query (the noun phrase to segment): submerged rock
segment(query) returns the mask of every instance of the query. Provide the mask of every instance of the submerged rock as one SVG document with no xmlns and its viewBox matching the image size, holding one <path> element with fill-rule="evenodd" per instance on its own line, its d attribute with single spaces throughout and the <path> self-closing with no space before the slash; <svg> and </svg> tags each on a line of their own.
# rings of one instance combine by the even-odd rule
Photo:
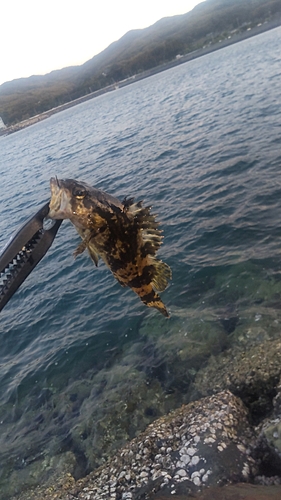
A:
<svg viewBox="0 0 281 500">
<path fill-rule="evenodd" d="M 232 333 L 225 333 L 220 322 L 207 311 L 204 318 L 195 313 L 186 324 L 186 315 L 181 318 L 180 310 L 172 321 L 172 333 L 168 329 L 162 337 L 156 328 L 147 329 L 150 324 L 142 323 L 140 343 L 127 347 L 117 365 L 113 364 L 101 370 L 85 382 L 77 379 L 68 389 L 64 400 L 57 398 L 56 415 L 63 417 L 66 411 L 75 410 L 75 423 L 67 434 L 71 438 L 62 451 L 73 450 L 75 463 L 64 476 L 43 488 L 19 495 L 21 500 L 37 499 L 86 500 L 145 500 L 160 495 L 170 496 L 195 494 L 206 486 L 258 479 L 263 484 L 273 484 L 268 476 L 281 475 L 275 444 L 266 439 L 266 428 L 254 429 L 252 425 L 259 422 L 272 411 L 276 388 L 281 372 L 281 345 L 278 333 L 280 324 L 275 317 L 267 316 L 262 309 L 262 317 L 250 324 L 243 317 Z M 191 398 L 199 400 L 182 407 L 148 425 L 154 419 L 185 402 L 189 402 Z M 268 421 L 268 436 L 281 432 L 279 427 L 272 430 Z M 74 481 L 90 470 L 95 470 L 90 475 L 76 482 Z M 281 407 L 281 397 L 277 395 L 275 402 L 276 409 Z M 146 430 L 131 441 L 138 431 L 147 426 Z M 246 406 L 254 419 L 250 425 Z M 280 413 L 274 413 L 270 419 L 279 419 Z M 83 454 L 85 464 L 81 466 L 80 458 Z M 62 453 L 61 449 L 55 447 L 55 454 Z M 141 349 L 141 360 L 137 355 Z M 125 443 L 131 442 L 117 451 Z M 109 456 L 114 457 L 105 463 Z"/>
<path fill-rule="evenodd" d="M 228 391 L 221 393 L 184 406 L 168 415 L 157 420 L 148 426 L 146 430 L 133 440 L 105 465 L 84 479 L 77 482 L 77 488 L 72 492 L 78 499 L 99 500 L 112 498 L 117 500 L 149 498 L 160 490 L 164 494 L 188 494 L 208 485 L 214 485 L 237 481 L 248 481 L 257 471 L 256 464 L 250 456 L 250 451 L 255 436 L 248 423 L 248 413 L 242 402 Z"/>
<path fill-rule="evenodd" d="M 61 493 L 72 488 L 75 482 L 72 475 L 75 468 L 77 466 L 75 457 L 70 451 L 56 456 L 43 458 L 34 462 L 31 466 L 18 470 L 14 470 L 10 477 L 11 482 L 10 487 L 1 486 L 1 493 L 4 498 L 10 498 L 13 493 L 18 500 L 30 499 L 53 498 L 57 498 L 53 494 L 56 490 L 60 490 Z M 38 477 L 44 485 L 43 492 L 37 489 L 31 490 L 29 489 L 38 485 Z M 18 496 L 16 494 L 20 492 Z"/>
<path fill-rule="evenodd" d="M 249 421 L 248 411 L 241 400 L 228 391 L 223 391 L 219 393 L 188 404 L 156 420 L 128 444 L 120 449 L 108 462 L 84 478 L 75 483 L 70 474 L 66 474 L 51 486 L 38 488 L 20 495 L 20 500 L 74 500 L 159 500 L 163 498 L 176 498 L 183 500 L 196 497 L 203 500 L 220 499 L 243 500 L 258 499 L 262 500 L 279 498 L 280 487 L 272 487 L 281 483 L 281 477 L 262 477 L 261 457 L 257 451 L 260 441 L 260 437 Z M 234 486 L 226 490 L 217 487 L 242 482 L 246 483 L 255 481 L 261 484 L 270 484 L 268 491 L 261 486 L 254 486 L 247 489 L 246 485 Z M 233 496 L 223 496 L 225 492 L 233 491 Z M 269 446 L 264 451 L 270 453 Z"/>
<path fill-rule="evenodd" d="M 211 357 L 205 367 L 198 371 L 194 384 L 194 391 L 197 397 L 204 396 L 211 394 L 215 391 L 228 390 L 239 396 L 250 410 L 252 417 L 257 424 L 271 412 L 273 407 L 272 402 L 273 398 L 276 394 L 276 386 L 281 374 L 281 342 L 279 338 L 275 339 L 266 340 L 261 343 L 247 346 L 237 344 L 230 349 L 220 354 L 215 358 Z"/>
</svg>

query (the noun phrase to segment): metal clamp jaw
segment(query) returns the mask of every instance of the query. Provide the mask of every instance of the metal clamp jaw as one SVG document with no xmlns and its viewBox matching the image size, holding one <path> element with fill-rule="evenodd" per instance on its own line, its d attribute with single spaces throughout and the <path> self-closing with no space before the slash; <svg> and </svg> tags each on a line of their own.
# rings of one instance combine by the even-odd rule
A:
<svg viewBox="0 0 281 500">
<path fill-rule="evenodd" d="M 22 226 L 7 244 L 0 255 L 0 312 L 19 287 L 43 257 L 51 246 L 61 224 L 63 220 L 56 220 L 50 228 L 46 230 L 43 226 L 43 222 L 49 211 L 49 201 L 31 218 Z"/>
</svg>

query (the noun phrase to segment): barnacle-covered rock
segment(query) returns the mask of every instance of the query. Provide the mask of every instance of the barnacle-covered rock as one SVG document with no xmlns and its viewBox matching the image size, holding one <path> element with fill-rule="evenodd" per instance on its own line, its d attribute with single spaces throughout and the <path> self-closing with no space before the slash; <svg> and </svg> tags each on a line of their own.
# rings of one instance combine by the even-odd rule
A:
<svg viewBox="0 0 281 500">
<path fill-rule="evenodd" d="M 272 411 L 272 400 L 276 393 L 276 387 L 281 374 L 281 343 L 280 338 L 263 340 L 263 342 L 243 345 L 243 343 L 232 346 L 232 348 L 218 355 L 214 358 L 211 357 L 205 367 L 199 370 L 196 376 L 194 384 L 196 397 L 204 396 L 211 394 L 215 391 L 229 390 L 240 397 L 250 410 L 252 416 L 257 423 Z"/>
<path fill-rule="evenodd" d="M 146 430 L 124 447 L 105 465 L 98 469 L 85 479 L 78 481 L 77 486 L 81 492 L 76 492 L 78 499 L 100 500 L 112 498 L 117 500 L 149 498 L 157 492 L 176 494 L 185 494 L 196 491 L 207 485 L 214 485 L 238 481 L 248 481 L 252 475 L 256 473 L 256 464 L 250 456 L 250 451 L 254 437 L 248 421 L 248 413 L 242 402 L 228 391 L 221 393 L 184 406 L 168 415 L 157 420 L 148 426 Z M 88 496 L 83 496 L 86 491 Z"/>
</svg>

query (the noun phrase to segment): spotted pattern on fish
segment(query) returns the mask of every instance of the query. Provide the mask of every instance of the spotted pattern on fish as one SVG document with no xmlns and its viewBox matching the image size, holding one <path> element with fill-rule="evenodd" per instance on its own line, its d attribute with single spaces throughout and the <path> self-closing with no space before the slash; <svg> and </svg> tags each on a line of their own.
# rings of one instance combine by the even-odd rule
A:
<svg viewBox="0 0 281 500">
<path fill-rule="evenodd" d="M 51 196 L 49 217 L 54 219 L 67 218 L 73 223 L 82 239 L 81 243 L 73 254 L 78 255 L 86 249 L 97 267 L 99 256 L 110 269 L 114 276 L 122 286 L 129 286 L 140 298 L 145 305 L 158 309 L 164 316 L 169 317 L 168 311 L 156 291 L 164 291 L 171 276 L 171 271 L 168 265 L 157 258 L 156 254 L 162 243 L 163 236 L 155 215 L 151 213 L 151 207 L 143 207 L 141 200 L 135 203 L 133 198 L 125 198 L 122 202 L 108 194 L 84 183 L 70 179 L 60 180 L 52 178 L 50 182 L 52 196 Z"/>
</svg>

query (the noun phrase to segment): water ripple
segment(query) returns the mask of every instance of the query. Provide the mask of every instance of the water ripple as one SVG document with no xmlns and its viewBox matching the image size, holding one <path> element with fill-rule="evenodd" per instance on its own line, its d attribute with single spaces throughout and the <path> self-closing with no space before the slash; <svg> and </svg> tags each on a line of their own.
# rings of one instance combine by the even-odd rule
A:
<svg viewBox="0 0 281 500">
<path fill-rule="evenodd" d="M 9 482 L 9 474 L 29 447 L 31 453 L 57 453 L 66 436 L 90 425 L 98 429 L 118 402 L 118 389 L 137 376 L 144 377 L 141 367 L 154 363 L 159 367 L 166 363 L 168 352 L 163 347 L 172 331 L 177 339 L 181 327 L 187 324 L 202 324 L 206 303 L 213 314 L 218 305 L 254 303 L 260 290 L 279 290 L 280 275 L 281 219 L 280 139 L 281 123 L 280 91 L 281 81 L 279 48 L 281 33 L 279 29 L 232 46 L 67 110 L 16 134 L 0 138 L 1 155 L 0 244 L 4 245 L 10 234 L 49 199 L 49 180 L 51 176 L 79 178 L 120 198 L 132 196 L 153 207 L 164 231 L 165 239 L 159 254 L 173 269 L 173 281 L 162 297 L 173 313 L 169 324 L 154 311 L 148 311 L 131 291 L 120 287 L 103 264 L 96 269 L 85 254 L 73 259 L 72 254 L 80 239 L 70 223 L 64 222 L 50 251 L 1 313 L 0 416 L 4 426 L 0 442 L 3 485 Z M 70 413 L 69 394 L 81 401 L 79 409 Z M 36 439 L 27 421 L 36 421 Z M 97 456 L 88 456 L 90 464 L 96 464 Z M 95 444 L 102 438 L 95 430 Z M 125 385 L 122 394 L 132 388 Z M 17 438 L 11 439 L 11 428 Z"/>
</svg>

